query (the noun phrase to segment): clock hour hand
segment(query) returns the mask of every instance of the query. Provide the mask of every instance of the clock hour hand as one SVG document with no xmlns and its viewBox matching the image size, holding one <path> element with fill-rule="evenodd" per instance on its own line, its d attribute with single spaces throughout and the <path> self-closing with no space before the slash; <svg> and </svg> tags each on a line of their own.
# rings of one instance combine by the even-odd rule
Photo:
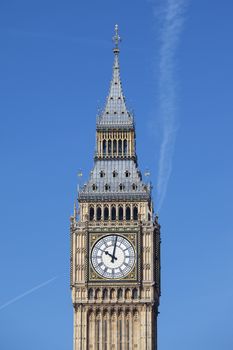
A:
<svg viewBox="0 0 233 350">
<path fill-rule="evenodd" d="M 117 260 L 117 257 L 114 256 L 107 251 L 105 251 L 105 254 L 110 256 L 112 258 L 111 261 L 112 262 L 114 262 L 114 259 Z"/>
<path fill-rule="evenodd" d="M 114 259 L 118 259 L 115 257 L 116 246 L 117 240 L 117 235 L 116 237 L 114 247 L 111 261 L 113 264 L 114 260 Z"/>
</svg>

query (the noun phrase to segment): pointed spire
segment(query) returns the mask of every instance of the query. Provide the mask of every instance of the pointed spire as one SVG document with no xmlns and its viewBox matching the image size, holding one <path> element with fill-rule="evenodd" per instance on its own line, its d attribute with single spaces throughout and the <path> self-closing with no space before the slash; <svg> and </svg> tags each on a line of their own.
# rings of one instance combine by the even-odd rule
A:
<svg viewBox="0 0 233 350">
<path fill-rule="evenodd" d="M 113 40 L 115 43 L 115 49 L 114 47 L 113 51 L 115 54 L 119 54 L 120 51 L 118 45 L 119 47 L 119 41 L 120 43 L 121 39 L 118 33 L 118 26 L 116 23 L 115 28 L 115 34 L 113 38 Z"/>
<path fill-rule="evenodd" d="M 113 48 L 114 56 L 113 73 L 109 93 L 105 107 L 103 111 L 99 117 L 97 123 L 97 127 L 112 126 L 123 126 L 133 127 L 133 118 L 128 111 L 125 102 L 125 98 L 123 94 L 122 86 L 120 77 L 119 54 L 120 52 L 119 47 L 119 43 L 121 39 L 118 32 L 118 26 L 116 23 L 115 28 L 115 34 L 113 38 L 114 44 L 115 42 L 115 47 Z"/>
</svg>

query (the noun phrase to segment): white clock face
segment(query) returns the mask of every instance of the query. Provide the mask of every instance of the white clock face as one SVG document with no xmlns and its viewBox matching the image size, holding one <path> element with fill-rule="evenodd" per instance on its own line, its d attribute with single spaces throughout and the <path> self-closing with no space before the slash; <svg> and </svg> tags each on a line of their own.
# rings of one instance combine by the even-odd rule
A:
<svg viewBox="0 0 233 350">
<path fill-rule="evenodd" d="M 134 266 L 135 262 L 135 252 L 133 247 L 131 243 L 125 238 L 121 236 L 115 235 L 107 235 L 98 240 L 95 244 L 92 250 L 91 255 L 91 262 L 93 266 L 97 273 L 103 277 L 110 279 L 119 279 L 125 277 L 131 271 Z"/>
</svg>

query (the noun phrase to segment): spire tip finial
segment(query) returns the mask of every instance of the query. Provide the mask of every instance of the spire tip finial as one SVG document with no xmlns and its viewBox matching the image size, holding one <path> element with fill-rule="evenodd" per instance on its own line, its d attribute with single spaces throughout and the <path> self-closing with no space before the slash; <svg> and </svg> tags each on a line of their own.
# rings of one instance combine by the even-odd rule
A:
<svg viewBox="0 0 233 350">
<path fill-rule="evenodd" d="M 118 24 L 115 24 L 115 34 L 113 38 L 114 44 L 115 42 L 115 46 L 113 50 L 114 52 L 115 53 L 119 53 L 119 43 L 121 40 L 121 39 L 119 35 L 118 30 L 119 29 Z"/>
</svg>

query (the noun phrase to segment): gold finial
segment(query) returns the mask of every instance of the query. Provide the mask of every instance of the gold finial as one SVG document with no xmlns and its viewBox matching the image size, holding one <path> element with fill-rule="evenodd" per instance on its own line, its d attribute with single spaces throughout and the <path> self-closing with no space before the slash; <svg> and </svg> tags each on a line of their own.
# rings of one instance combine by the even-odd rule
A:
<svg viewBox="0 0 233 350">
<path fill-rule="evenodd" d="M 113 38 L 114 44 L 115 42 L 115 47 L 113 51 L 115 52 L 113 53 L 119 53 L 119 46 L 118 48 L 119 43 L 121 40 L 121 39 L 118 33 L 118 26 L 116 23 L 115 28 L 115 34 Z"/>
</svg>

